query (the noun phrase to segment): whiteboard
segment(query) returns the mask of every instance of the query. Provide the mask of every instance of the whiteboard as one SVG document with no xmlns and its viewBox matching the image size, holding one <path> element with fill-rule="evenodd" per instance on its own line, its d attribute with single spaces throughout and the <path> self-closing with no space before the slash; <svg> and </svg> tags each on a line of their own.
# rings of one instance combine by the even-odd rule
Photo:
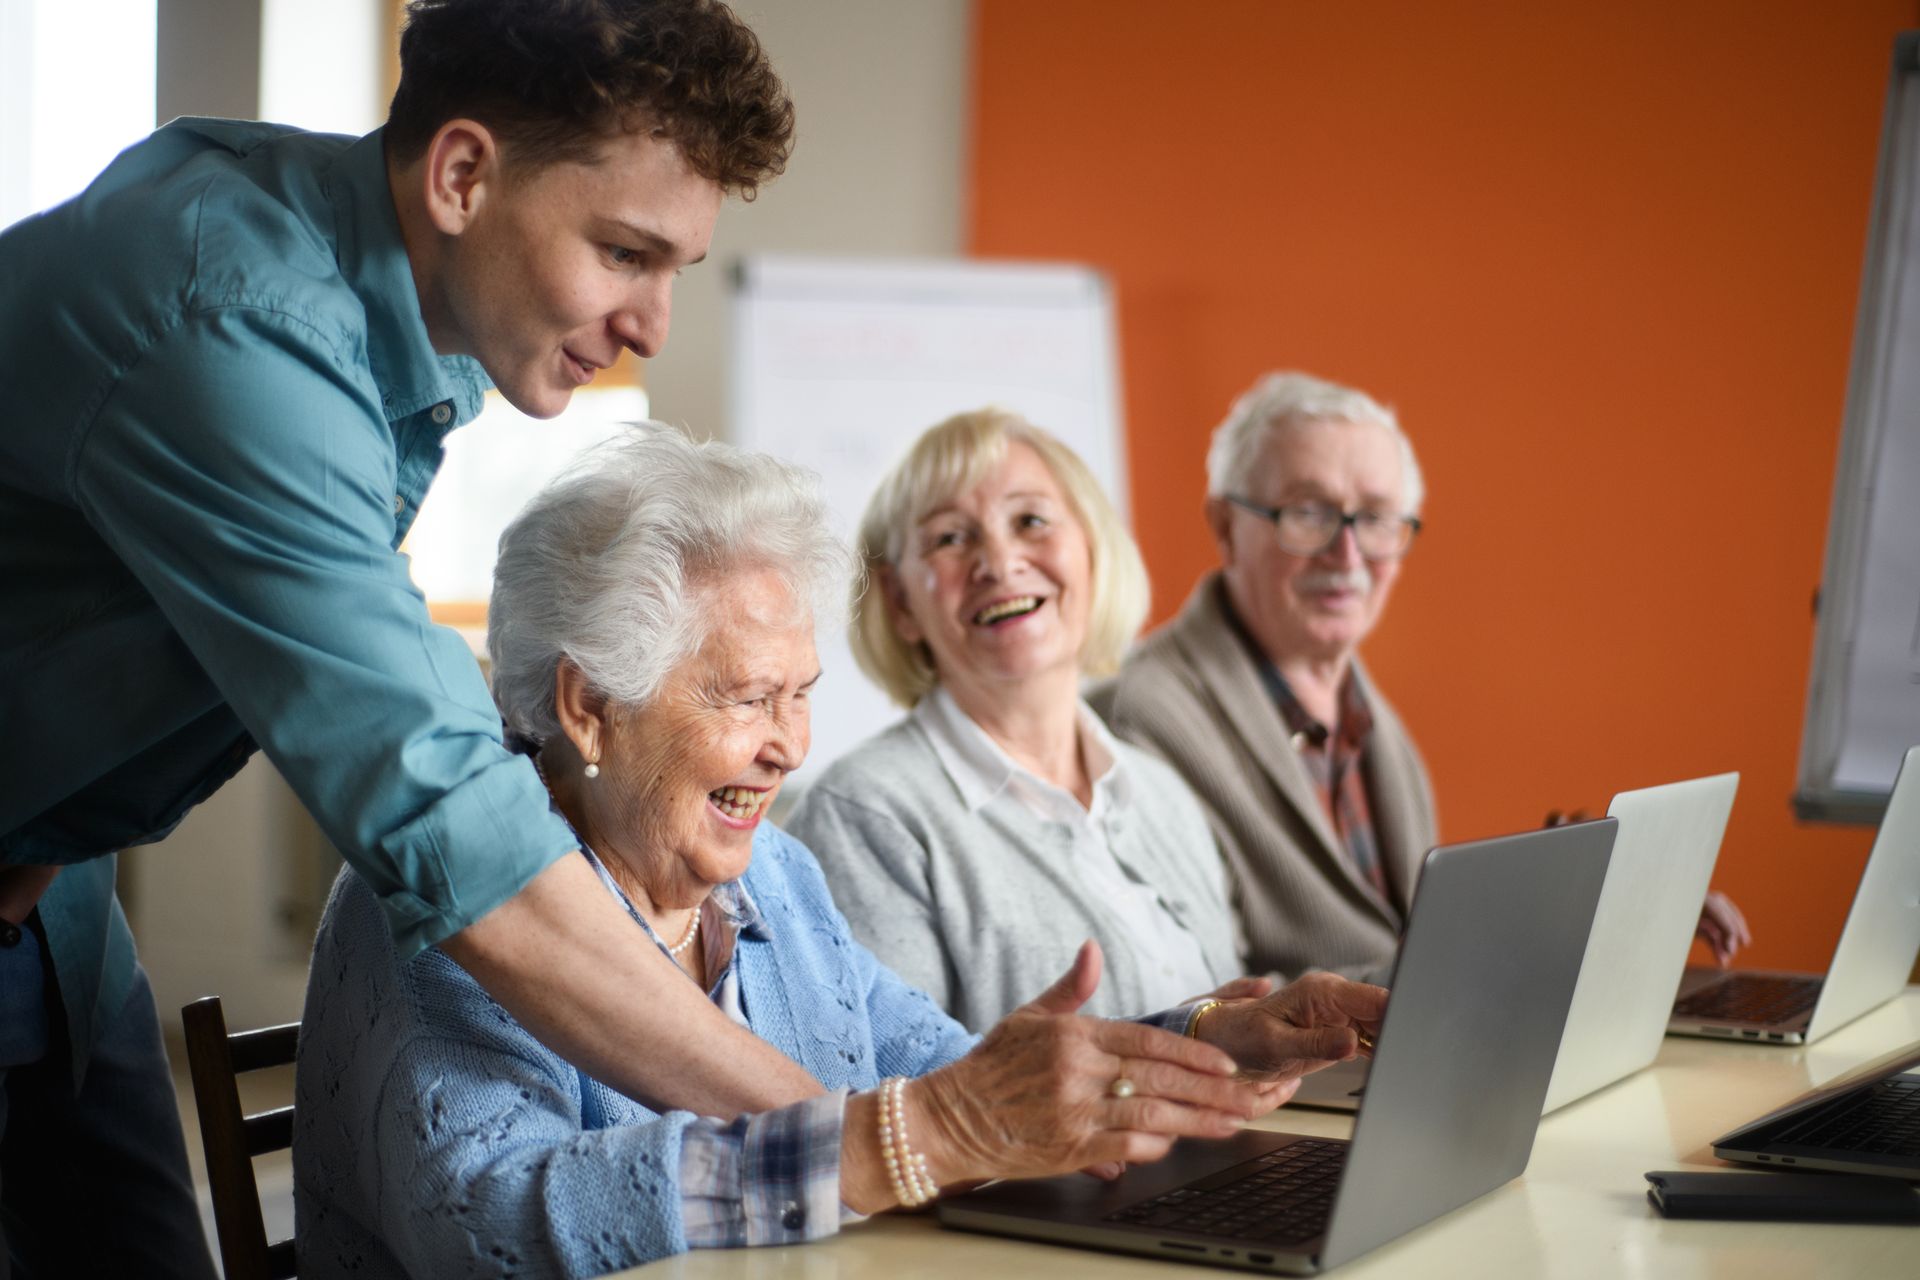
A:
<svg viewBox="0 0 1920 1280">
<path fill-rule="evenodd" d="M 1877 822 L 1906 749 L 1920 743 L 1920 198 L 1920 32 L 1897 38 L 1884 115 L 1877 184 L 1856 327 L 1839 463 L 1835 482 L 1795 805 L 1801 816 L 1838 821 Z"/>
<path fill-rule="evenodd" d="M 731 422 L 734 443 L 801 463 L 821 473 L 838 532 L 851 546 L 861 513 L 880 480 L 923 430 L 953 414 L 993 404 L 1017 413 L 1060 438 L 1080 454 L 1125 517 L 1126 486 L 1111 291 L 1102 275 L 1084 266 L 933 260 L 757 256 L 743 261 L 735 274 L 732 310 Z M 841 618 L 823 618 L 817 634 L 824 678 L 813 702 L 813 743 L 800 786 L 828 763 L 903 714 L 856 668 Z"/>
</svg>

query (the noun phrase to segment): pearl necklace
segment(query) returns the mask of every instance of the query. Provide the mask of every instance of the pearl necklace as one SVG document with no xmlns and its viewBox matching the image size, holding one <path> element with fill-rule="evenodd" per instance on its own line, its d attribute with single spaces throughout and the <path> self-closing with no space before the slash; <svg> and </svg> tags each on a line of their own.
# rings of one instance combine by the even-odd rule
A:
<svg viewBox="0 0 1920 1280">
<path fill-rule="evenodd" d="M 686 932 L 679 942 L 667 948 L 669 956 L 678 961 L 691 945 L 699 932 L 701 917 L 700 909 L 696 908 Z"/>
</svg>

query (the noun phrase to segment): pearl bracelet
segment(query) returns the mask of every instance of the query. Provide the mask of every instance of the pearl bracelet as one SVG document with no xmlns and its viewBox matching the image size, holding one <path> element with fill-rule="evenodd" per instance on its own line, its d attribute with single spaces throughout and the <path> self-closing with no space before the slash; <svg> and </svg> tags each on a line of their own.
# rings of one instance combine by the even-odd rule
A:
<svg viewBox="0 0 1920 1280">
<path fill-rule="evenodd" d="M 903 1206 L 911 1208 L 927 1204 L 939 1194 L 939 1189 L 930 1176 L 925 1156 L 912 1151 L 909 1144 L 904 1105 L 904 1092 L 906 1081 L 903 1077 L 890 1077 L 879 1085 L 879 1142 L 895 1197 Z"/>
</svg>

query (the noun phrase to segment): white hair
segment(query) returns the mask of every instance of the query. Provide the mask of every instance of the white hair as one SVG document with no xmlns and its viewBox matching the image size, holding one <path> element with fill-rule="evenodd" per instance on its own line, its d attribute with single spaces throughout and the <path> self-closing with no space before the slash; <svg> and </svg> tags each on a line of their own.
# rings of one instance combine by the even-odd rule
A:
<svg viewBox="0 0 1920 1280">
<path fill-rule="evenodd" d="M 554 705 L 556 673 L 563 658 L 576 664 L 593 688 L 617 704 L 640 705 L 654 697 L 674 668 L 697 651 L 710 630 L 705 590 L 739 572 L 771 568 L 816 616 L 838 607 L 839 589 L 850 571 L 851 557 L 831 532 L 817 475 L 798 466 L 716 442 L 696 443 L 673 429 L 651 422 L 591 450 L 532 499 L 501 535 L 488 623 L 493 695 L 508 730 L 540 744 L 560 731 Z"/>
<path fill-rule="evenodd" d="M 1348 423 L 1378 425 L 1391 431 L 1401 451 L 1406 514 L 1417 514 L 1424 500 L 1424 481 L 1409 440 L 1392 411 L 1361 391 L 1297 372 L 1271 372 L 1238 399 L 1213 434 L 1207 458 L 1208 496 L 1220 497 L 1243 492 L 1270 434 L 1289 427 L 1318 423 Z"/>
</svg>

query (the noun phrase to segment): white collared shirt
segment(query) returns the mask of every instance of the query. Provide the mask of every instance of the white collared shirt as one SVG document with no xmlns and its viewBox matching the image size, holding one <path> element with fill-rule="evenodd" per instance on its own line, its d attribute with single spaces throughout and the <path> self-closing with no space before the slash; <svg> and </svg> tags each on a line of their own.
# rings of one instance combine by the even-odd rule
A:
<svg viewBox="0 0 1920 1280">
<path fill-rule="evenodd" d="M 1216 986 L 1199 941 L 1171 911 L 1156 888 L 1137 877 L 1115 855 L 1111 829 L 1130 808 L 1132 780 L 1105 725 L 1083 700 L 1078 707 L 1078 727 L 1085 764 L 1092 782 L 1091 803 L 1084 808 L 1072 793 L 1043 779 L 1018 763 L 959 707 L 945 687 L 937 687 L 917 704 L 909 717 L 918 722 L 970 810 L 978 810 L 1003 792 L 1036 818 L 1063 827 L 1071 834 L 1070 867 L 1089 901 L 1101 904 L 1121 925 L 1121 935 L 1136 940 L 1134 958 L 1149 989 L 1147 1008 L 1168 1007 Z"/>
</svg>

